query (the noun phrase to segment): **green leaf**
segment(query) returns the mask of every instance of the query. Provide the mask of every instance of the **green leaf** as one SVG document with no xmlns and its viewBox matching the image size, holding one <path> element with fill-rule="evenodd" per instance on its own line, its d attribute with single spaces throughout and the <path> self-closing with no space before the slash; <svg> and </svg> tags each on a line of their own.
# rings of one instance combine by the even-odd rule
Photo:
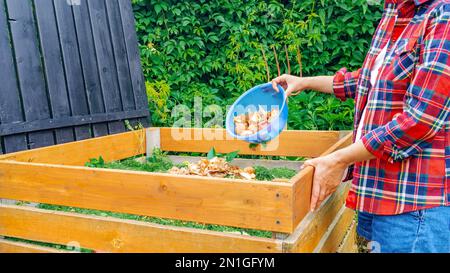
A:
<svg viewBox="0 0 450 273">
<path fill-rule="evenodd" d="M 211 148 L 207 155 L 208 160 L 210 160 L 217 156 L 216 152 L 214 147 L 212 148 Z"/>
<path fill-rule="evenodd" d="M 233 161 L 238 155 L 239 154 L 239 150 L 231 152 L 226 155 L 226 161 L 229 162 Z"/>
</svg>

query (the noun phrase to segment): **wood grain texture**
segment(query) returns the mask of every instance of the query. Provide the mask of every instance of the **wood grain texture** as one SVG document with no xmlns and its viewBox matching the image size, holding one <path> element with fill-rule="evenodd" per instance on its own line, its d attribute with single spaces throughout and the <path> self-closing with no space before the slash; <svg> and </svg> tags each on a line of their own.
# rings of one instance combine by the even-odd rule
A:
<svg viewBox="0 0 450 273">
<path fill-rule="evenodd" d="M 358 248 L 356 240 L 356 231 L 357 223 L 355 219 L 352 223 L 350 228 L 348 232 L 340 246 L 337 252 L 340 253 L 358 253 Z"/>
<path fill-rule="evenodd" d="M 0 227 L 0 234 L 39 241 L 51 242 L 65 245 L 69 242 L 78 242 L 81 247 L 95 250 L 99 252 L 214 252 L 281 252 L 281 242 L 276 240 L 187 228 L 174 227 L 136 221 L 119 219 L 42 210 L 40 209 L 0 205 L 0 222 L 4 223 Z"/>
<path fill-rule="evenodd" d="M 115 170 L 27 163 L 10 161 L 0 161 L 0 198 L 62 205 L 150 216 L 222 225 L 282 232 L 292 232 L 292 191 L 290 184 L 279 182 L 267 182 L 187 176 L 142 172 Z"/>
<path fill-rule="evenodd" d="M 314 252 L 327 253 L 335 253 L 338 249 L 353 222 L 355 214 L 353 210 L 346 208 L 344 204 L 338 213 L 335 218 L 333 222 L 329 227 L 327 231 L 314 251 Z"/>
<path fill-rule="evenodd" d="M 37 29 L 34 18 L 33 7 L 28 0 L 6 0 L 7 11 L 9 16 L 9 22 L 11 34 L 11 39 L 14 49 L 15 62 L 17 70 L 17 79 L 21 96 L 25 120 L 30 121 L 50 118 L 51 114 L 46 91 L 46 86 L 45 77 L 41 60 L 41 55 Z M 28 148 L 32 149 L 55 144 L 54 136 L 52 131 L 41 131 L 28 134 Z"/>
<path fill-rule="evenodd" d="M 0 1 L 0 59 L 2 63 L 0 66 L 0 75 L 2 75 L 2 83 L 0 86 L 0 124 L 4 124 L 23 121 L 23 116 L 20 98 L 19 94 L 20 90 L 16 79 L 17 77 L 10 34 L 9 29 L 8 20 L 6 12 L 5 1 Z M 17 151 L 27 149 L 27 143 L 26 134 L 21 134 L 19 135 L 2 137 L 2 149 L 1 147 L 2 153 L 8 153 Z"/>
<path fill-rule="evenodd" d="M 111 38 L 109 28 L 104 26 L 109 25 L 107 14 L 106 5 L 104 0 L 88 0 L 86 4 L 88 5 L 95 48 L 101 85 L 103 90 L 104 95 L 105 110 L 108 112 L 117 112 L 123 110 L 116 66 Z M 126 131 L 123 122 L 115 121 L 108 123 L 109 133 L 114 134 Z"/>
<path fill-rule="evenodd" d="M 1 239 L 0 240 L 0 253 L 69 253 L 71 252 L 59 250 L 54 248 L 47 247 L 43 247 L 41 246 L 28 243 L 19 242 Z"/>
<path fill-rule="evenodd" d="M 83 166 L 91 158 L 97 158 L 101 156 L 107 161 L 112 161 L 130 157 L 145 153 L 145 130 L 138 130 L 114 135 L 95 138 L 81 141 L 63 144 L 32 150 L 19 152 L 0 156 L 0 159 L 13 160 L 27 162 L 34 162 L 54 164 Z"/>
<path fill-rule="evenodd" d="M 46 77 L 47 88 L 49 96 L 49 100 L 52 118 L 57 119 L 70 116 L 71 114 L 69 99 L 67 92 L 66 81 L 60 45 L 59 34 L 52 0 L 42 0 L 35 7 L 35 11 L 42 53 L 43 64 Z M 75 140 L 74 131 L 72 128 L 64 128 L 55 130 L 56 143 L 65 143 Z M 21 124 L 10 124 L 6 131 L 10 133 L 14 133 L 15 129 L 26 129 L 23 132 L 35 131 L 35 129 L 26 128 L 25 124 L 29 124 L 31 122 L 25 122 Z M 41 126 L 36 129 L 43 129 Z M 2 130 L 0 130 L 0 134 L 3 134 Z M 33 122 L 39 123 L 39 120 Z"/>
<path fill-rule="evenodd" d="M 290 182 L 293 186 L 293 197 L 294 195 L 293 204 L 293 229 L 295 229 L 300 222 L 310 210 L 310 205 L 312 190 L 312 185 L 314 174 L 314 167 L 307 167 L 301 171 L 290 180 Z M 338 141 L 332 145 L 321 154 L 321 156 L 327 155 L 333 152 L 348 146 L 352 144 L 352 134 L 350 133 L 343 137 Z"/>
<path fill-rule="evenodd" d="M 299 156 L 311 157 L 315 157 L 320 155 L 339 140 L 339 132 L 333 131 L 297 131 L 291 130 L 283 131 L 278 138 L 268 143 L 266 147 L 261 146 L 254 149 L 249 148 L 249 143 L 234 139 L 226 133 L 225 129 L 213 129 L 171 128 L 161 128 L 161 149 L 167 151 L 190 152 L 207 152 L 213 147 L 220 153 L 226 153 L 239 150 L 240 154 L 255 155 Z"/>
<path fill-rule="evenodd" d="M 302 220 L 295 230 L 286 240 L 283 247 L 285 252 L 296 252 L 309 253 L 313 252 L 326 232 L 345 202 L 345 200 L 350 184 L 348 183 L 344 183 L 340 185 L 335 193 L 326 199 L 318 210 L 314 212 L 309 212 Z"/>
<path fill-rule="evenodd" d="M 148 104 L 142 72 L 131 2 L 118 0 L 79 0 L 79 5 L 69 5 L 66 0 L 2 0 L 0 4 L 0 51 L 2 83 L 0 87 L 0 154 L 38 148 L 78 140 L 118 133 L 126 131 L 123 120 L 128 120 L 135 125 L 140 121 L 144 126 L 148 126 Z"/>
<path fill-rule="evenodd" d="M 148 99 L 146 93 L 145 81 L 142 69 L 137 37 L 135 24 L 135 20 L 131 1 L 118 1 L 125 41 L 130 75 L 136 104 L 136 109 L 148 109 Z M 139 119 L 139 122 L 145 127 L 150 127 L 150 117 L 151 116 Z"/>
</svg>

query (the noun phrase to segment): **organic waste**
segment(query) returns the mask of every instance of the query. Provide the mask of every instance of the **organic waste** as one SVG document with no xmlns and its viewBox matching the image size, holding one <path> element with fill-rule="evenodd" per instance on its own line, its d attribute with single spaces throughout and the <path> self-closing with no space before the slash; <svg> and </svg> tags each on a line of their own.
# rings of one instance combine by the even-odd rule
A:
<svg viewBox="0 0 450 273">
<path fill-rule="evenodd" d="M 237 166 L 232 165 L 224 159 L 216 156 L 211 159 L 203 158 L 198 161 L 198 163 L 187 163 L 187 167 L 181 167 L 173 166 L 169 171 L 170 174 L 185 175 L 193 175 L 215 177 L 220 177 L 239 178 L 244 179 L 251 180 L 256 178 L 255 169 L 252 167 L 247 167 L 242 169 Z"/>
<path fill-rule="evenodd" d="M 243 114 L 234 117 L 235 133 L 240 136 L 245 136 L 252 135 L 265 128 L 276 118 L 278 117 L 279 113 L 279 109 L 273 109 L 270 111 L 266 111 L 263 106 L 259 106 L 259 110 L 255 112 L 250 112 Z"/>
<path fill-rule="evenodd" d="M 102 156 L 96 158 L 92 158 L 84 165 L 88 167 L 100 168 L 130 170 L 152 172 L 168 173 L 182 175 L 194 175 L 214 177 L 236 178 L 239 179 L 266 181 L 271 181 L 275 179 L 289 179 L 295 175 L 297 171 L 290 169 L 281 167 L 268 169 L 261 166 L 257 166 L 242 168 L 230 164 L 238 155 L 238 151 L 231 152 L 227 154 L 218 154 L 213 147 L 207 154 L 205 158 L 200 159 L 197 163 L 193 163 L 186 161 L 179 164 L 174 164 L 167 155 L 166 153 L 156 148 L 151 155 L 144 161 L 137 160 L 137 158 L 130 158 L 119 161 L 105 162 Z"/>
</svg>

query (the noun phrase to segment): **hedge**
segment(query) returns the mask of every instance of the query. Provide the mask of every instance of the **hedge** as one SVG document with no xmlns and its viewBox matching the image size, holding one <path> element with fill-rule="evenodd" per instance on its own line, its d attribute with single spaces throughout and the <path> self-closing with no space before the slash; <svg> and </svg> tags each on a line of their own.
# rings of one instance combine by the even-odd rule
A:
<svg viewBox="0 0 450 273">
<path fill-rule="evenodd" d="M 147 83 L 147 90 L 153 125 L 158 126 L 170 126 L 175 122 L 170 112 L 176 104 L 184 104 L 193 109 L 194 97 L 201 97 L 203 105 L 218 104 L 224 111 L 240 94 L 253 86 L 267 81 L 265 55 L 270 71 L 270 79 L 278 74 L 274 51 L 277 53 L 281 74 L 288 72 L 287 52 L 291 74 L 300 75 L 299 55 L 301 59 L 303 76 L 318 75 L 332 75 L 335 71 L 344 66 L 350 69 L 356 69 L 361 66 L 370 44 L 371 38 L 382 12 L 382 5 L 368 4 L 367 0 L 320 0 L 275 1 L 205 0 L 196 1 L 156 0 L 133 0 L 133 5 L 144 73 Z M 305 129 L 338 130 L 351 128 L 354 104 L 352 100 L 341 102 L 331 96 L 312 92 L 304 92 L 289 100 L 290 117 L 288 125 L 290 129 Z"/>
</svg>

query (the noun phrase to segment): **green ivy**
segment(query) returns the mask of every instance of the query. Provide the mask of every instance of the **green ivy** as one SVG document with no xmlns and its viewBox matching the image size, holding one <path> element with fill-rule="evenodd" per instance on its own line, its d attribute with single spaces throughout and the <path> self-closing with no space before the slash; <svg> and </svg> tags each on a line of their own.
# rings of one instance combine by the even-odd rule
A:
<svg viewBox="0 0 450 273">
<path fill-rule="evenodd" d="M 301 52 L 303 76 L 331 75 L 344 66 L 350 69 L 358 69 L 363 61 L 376 25 L 381 16 L 381 5 L 368 5 L 366 0 L 299 0 L 295 1 L 217 0 L 184 1 L 174 0 L 133 0 L 134 11 L 144 74 L 153 97 L 148 98 L 154 122 L 159 126 L 169 126 L 175 121 L 166 116 L 176 104 L 184 104 L 192 109 L 194 96 L 202 97 L 203 105 L 218 104 L 225 110 L 226 105 L 230 105 L 241 94 L 253 86 L 267 81 L 266 67 L 262 51 L 266 57 L 270 71 L 270 79 L 278 75 L 273 48 L 277 52 L 280 65 L 281 73 L 287 72 L 286 47 L 292 74 L 299 75 L 301 70 L 297 60 L 297 52 Z M 328 95 L 306 92 L 289 100 L 290 114 L 288 128 L 297 129 L 347 129 L 351 127 L 353 116 L 353 102 L 350 100 L 343 103 Z M 162 90 L 160 95 L 155 91 Z"/>
</svg>

